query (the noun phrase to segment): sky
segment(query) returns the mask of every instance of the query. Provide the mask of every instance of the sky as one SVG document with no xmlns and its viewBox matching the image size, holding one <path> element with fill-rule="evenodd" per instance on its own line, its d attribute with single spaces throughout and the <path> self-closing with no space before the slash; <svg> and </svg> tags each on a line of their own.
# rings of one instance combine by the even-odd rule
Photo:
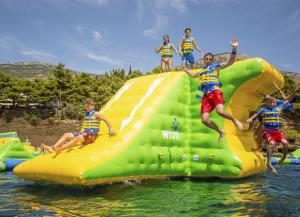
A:
<svg viewBox="0 0 300 217">
<path fill-rule="evenodd" d="M 160 46 L 164 34 L 169 34 L 171 43 L 177 46 L 184 33 L 186 27 L 192 28 L 192 33 L 203 52 L 221 53 L 231 51 L 230 42 L 231 38 L 238 38 L 240 42 L 238 52 L 246 54 L 251 57 L 261 57 L 281 70 L 300 72 L 300 1 L 296 0 L 0 0 L 0 63 L 9 63 L 23 61 L 42 61 L 56 64 L 60 62 L 64 63 L 67 68 L 77 71 L 101 74 L 115 68 L 123 68 L 127 71 L 130 66 L 143 72 L 149 71 L 160 64 L 160 55 L 155 53 L 154 49 Z M 181 61 L 179 57 L 174 56 L 174 65 L 180 65 Z M 195 52 L 196 59 L 201 57 L 199 53 Z"/>
</svg>

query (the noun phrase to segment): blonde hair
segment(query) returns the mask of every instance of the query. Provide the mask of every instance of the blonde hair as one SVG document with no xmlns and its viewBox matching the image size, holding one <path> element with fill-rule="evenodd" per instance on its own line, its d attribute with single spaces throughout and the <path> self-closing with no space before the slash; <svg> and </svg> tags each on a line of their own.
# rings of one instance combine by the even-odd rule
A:
<svg viewBox="0 0 300 217">
<path fill-rule="evenodd" d="M 85 103 L 88 105 L 95 105 L 95 102 L 91 99 L 86 99 Z"/>
</svg>

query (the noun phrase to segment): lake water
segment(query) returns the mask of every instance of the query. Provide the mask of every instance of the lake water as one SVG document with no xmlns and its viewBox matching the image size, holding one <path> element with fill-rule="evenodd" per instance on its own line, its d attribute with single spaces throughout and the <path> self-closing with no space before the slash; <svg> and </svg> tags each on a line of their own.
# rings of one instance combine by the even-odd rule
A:
<svg viewBox="0 0 300 217">
<path fill-rule="evenodd" d="M 285 165 L 277 167 L 279 174 L 275 176 L 269 172 L 253 177 L 239 180 L 223 180 L 219 179 L 193 180 L 186 179 L 170 180 L 146 180 L 139 183 L 135 182 L 126 182 L 118 184 L 105 185 L 88 188 L 75 188 L 62 186 L 48 185 L 41 185 L 20 179 L 11 172 L 0 173 L 0 216 L 156 216 L 245 216 L 300 216 L 300 166 L 295 166 Z"/>
</svg>

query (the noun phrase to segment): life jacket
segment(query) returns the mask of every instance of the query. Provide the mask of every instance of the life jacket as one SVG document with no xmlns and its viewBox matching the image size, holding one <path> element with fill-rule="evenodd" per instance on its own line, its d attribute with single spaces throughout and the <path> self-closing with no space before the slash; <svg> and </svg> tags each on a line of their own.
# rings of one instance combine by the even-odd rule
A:
<svg viewBox="0 0 300 217">
<path fill-rule="evenodd" d="M 185 54 L 189 54 L 193 52 L 193 42 L 191 37 L 189 37 L 185 36 L 185 38 L 183 42 L 183 53 Z"/>
<path fill-rule="evenodd" d="M 278 106 L 274 108 L 265 107 L 263 110 L 263 111 L 260 116 L 260 119 L 264 126 L 264 129 L 269 130 L 279 130 L 279 129 L 282 125 L 282 120 L 281 115 L 282 107 L 278 107 Z"/>
<path fill-rule="evenodd" d="M 95 134 L 99 134 L 98 133 L 100 130 L 100 123 L 101 121 L 94 119 L 93 116 L 97 111 L 95 110 L 91 110 L 93 111 L 87 112 L 86 111 L 85 116 L 82 125 L 82 130 L 85 131 Z"/>
<path fill-rule="evenodd" d="M 285 110 L 284 108 L 283 111 L 284 113 L 288 113 L 294 111 L 293 108 L 294 110 L 293 105 L 292 103 L 288 103 L 286 107 L 285 106 Z"/>
<path fill-rule="evenodd" d="M 200 84 L 199 89 L 201 89 L 204 94 L 208 93 L 214 90 L 219 89 L 223 86 L 222 85 L 219 80 L 219 70 L 220 64 L 213 64 L 205 68 L 201 69 L 199 77 Z"/>
<path fill-rule="evenodd" d="M 162 58 L 170 58 L 174 55 L 172 55 L 173 51 L 170 44 L 168 43 L 169 44 L 165 44 L 162 46 L 161 55 Z"/>
<path fill-rule="evenodd" d="M 289 102 L 284 108 L 283 111 L 284 113 L 288 113 L 293 111 L 293 104 Z M 284 100 L 280 100 L 276 99 L 277 104 L 280 105 L 284 104 L 286 102 Z"/>
</svg>

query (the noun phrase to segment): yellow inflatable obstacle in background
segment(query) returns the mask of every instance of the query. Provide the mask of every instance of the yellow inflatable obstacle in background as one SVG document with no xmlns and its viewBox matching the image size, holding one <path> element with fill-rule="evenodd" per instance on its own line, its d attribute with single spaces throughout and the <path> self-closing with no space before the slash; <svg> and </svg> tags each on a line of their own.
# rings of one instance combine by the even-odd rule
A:
<svg viewBox="0 0 300 217">
<path fill-rule="evenodd" d="M 117 131 L 117 136 L 109 138 L 105 124 L 101 125 L 101 134 L 94 143 L 83 147 L 79 146 L 58 154 L 47 154 L 25 162 L 15 168 L 15 173 L 22 178 L 40 182 L 48 182 L 72 185 L 92 185 L 134 179 L 155 178 L 184 176 L 193 177 L 206 177 L 239 178 L 263 172 L 265 168 L 264 158 L 258 151 L 254 151 L 257 147 L 252 132 L 239 132 L 230 121 L 225 120 L 214 112 L 212 114 L 212 119 L 227 132 L 223 143 L 218 143 L 218 134 L 202 124 L 199 116 L 201 99 L 197 98 L 199 81 L 188 77 L 184 72 L 171 72 L 140 77 L 127 81 L 103 108 L 101 112 L 111 121 L 112 125 Z M 276 90 L 273 86 L 274 80 L 281 88 L 284 82 L 283 78 L 279 72 L 262 59 L 256 58 L 237 62 L 233 65 L 221 71 L 220 79 L 223 84 L 224 97 L 226 101 L 225 107 L 228 112 L 244 122 L 249 116 L 249 111 L 255 111 L 263 99 L 258 93 L 270 94 Z"/>
<path fill-rule="evenodd" d="M 17 132 L 6 132 L 4 133 L 0 133 L 0 146 L 5 144 L 7 142 L 11 140 L 19 140 L 19 138 Z"/>
</svg>

